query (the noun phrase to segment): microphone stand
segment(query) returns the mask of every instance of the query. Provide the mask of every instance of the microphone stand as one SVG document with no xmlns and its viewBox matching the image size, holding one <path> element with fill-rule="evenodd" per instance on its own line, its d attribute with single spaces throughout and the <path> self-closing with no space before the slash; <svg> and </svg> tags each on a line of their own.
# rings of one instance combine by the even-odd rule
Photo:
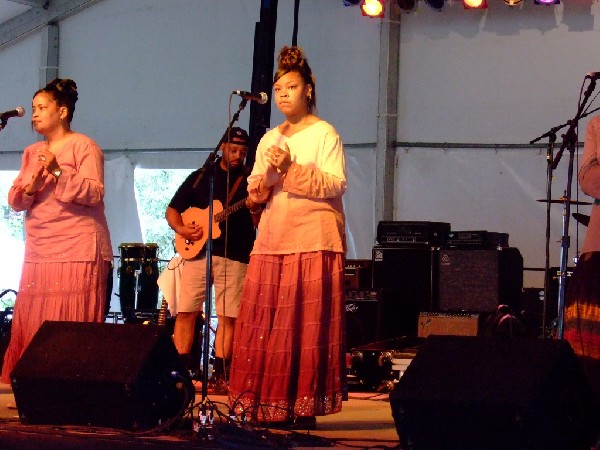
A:
<svg viewBox="0 0 600 450">
<path fill-rule="evenodd" d="M 576 145 L 578 140 L 576 130 L 580 119 L 584 117 L 583 112 L 584 107 L 595 88 L 596 82 L 594 78 L 592 78 L 589 85 L 579 106 L 576 116 L 568 122 L 569 128 L 563 136 L 563 143 L 551 166 L 552 170 L 555 170 L 566 147 L 569 151 L 569 159 L 567 177 L 566 195 L 563 216 L 563 233 L 561 239 L 561 252 L 559 278 L 558 319 L 557 339 L 562 339 L 564 330 L 564 310 L 566 286 L 565 284 L 566 280 L 568 253 L 570 243 L 569 230 L 569 224 L 571 200 L 571 188 L 573 175 L 574 155 Z"/>
<path fill-rule="evenodd" d="M 214 164 L 217 154 L 220 148 L 223 143 L 228 138 L 229 132 L 235 122 L 239 120 L 239 116 L 241 112 L 245 107 L 248 101 L 246 98 L 242 98 L 238 107 L 238 109 L 233 115 L 228 127 L 215 148 L 208 157 L 200 171 L 193 185 L 193 187 L 195 190 L 203 177 L 207 167 Z"/>
<path fill-rule="evenodd" d="M 205 308 L 204 306 L 205 318 L 202 351 L 202 368 L 203 372 L 202 385 L 202 402 L 203 408 L 208 394 L 208 362 L 210 350 L 210 316 L 212 309 L 212 250 L 213 238 L 212 240 L 213 226 L 214 176 L 216 168 L 216 156 L 221 146 L 228 138 L 233 124 L 239 119 L 239 115 L 245 107 L 247 103 L 247 99 L 242 99 L 238 108 L 227 128 L 216 147 L 206 160 L 192 187 L 197 188 L 207 170 L 209 174 L 209 188 L 208 235 L 205 246 L 206 270 Z"/>
<path fill-rule="evenodd" d="M 545 247 L 544 285 L 544 298 L 542 312 L 542 336 L 545 337 L 546 331 L 546 321 L 547 305 L 549 296 L 550 276 L 550 232 L 551 214 L 552 186 L 553 168 L 552 170 L 553 153 L 556 140 L 556 135 L 553 131 L 549 136 L 549 140 L 546 155 L 547 163 L 546 212 L 546 224 Z"/>
<path fill-rule="evenodd" d="M 547 169 L 546 192 L 546 225 L 545 248 L 544 285 L 544 296 L 542 318 L 542 336 L 546 338 L 546 322 L 547 306 L 549 297 L 550 277 L 550 235 L 552 187 L 553 172 L 560 157 L 559 155 L 555 163 L 553 153 L 555 147 L 556 137 L 556 132 L 568 125 L 573 121 L 568 121 L 565 123 L 554 127 L 547 132 L 529 142 L 531 145 L 546 137 L 549 139 L 546 158 L 548 163 Z M 581 114 L 579 118 L 585 117 L 599 110 L 600 107 L 591 111 Z M 568 213 L 563 219 L 563 225 L 565 220 L 569 218 Z M 570 199 L 570 196 L 566 196 L 566 199 Z M 569 179 L 569 186 L 571 182 Z"/>
</svg>

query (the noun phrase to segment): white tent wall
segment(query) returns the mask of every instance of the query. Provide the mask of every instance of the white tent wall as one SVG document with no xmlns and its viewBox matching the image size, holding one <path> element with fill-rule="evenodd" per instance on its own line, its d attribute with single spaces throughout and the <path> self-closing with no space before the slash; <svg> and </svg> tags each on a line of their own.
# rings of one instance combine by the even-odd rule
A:
<svg viewBox="0 0 600 450">
<path fill-rule="evenodd" d="M 134 167 L 199 168 L 228 123 L 228 96 L 233 89 L 250 89 L 254 27 L 259 18 L 260 0 L 104 0 L 60 23 L 59 76 L 74 78 L 81 90 L 73 127 L 93 137 L 107 152 L 107 209 L 115 253 L 120 242 L 131 242 L 139 231 L 132 184 Z M 465 11 L 460 3 L 449 1 L 440 13 L 421 3 L 417 12 L 401 16 L 398 130 L 397 142 L 523 144 L 575 115 L 580 86 L 585 74 L 598 68 L 598 4 L 585 1 L 553 7 L 534 6 L 532 1 L 510 9 L 501 0 L 491 0 L 487 12 Z M 449 221 L 454 229 L 482 229 L 510 233 L 510 243 L 522 250 L 526 267 L 544 266 L 545 205 L 534 201 L 545 196 L 545 154 L 543 150 L 429 149 L 398 147 L 397 155 L 394 219 Z M 338 129 L 348 149 L 349 191 L 345 197 L 349 258 L 370 258 L 376 221 L 375 212 L 375 143 L 377 135 L 380 21 L 362 17 L 357 8 L 342 6 L 342 0 L 301 0 L 298 43 L 305 49 L 317 78 L 319 114 Z M 0 100 L 5 110 L 21 104 L 28 110 L 32 94 L 38 87 L 42 38 L 37 32 L 0 51 L 4 82 L 0 87 Z M 16 171 L 20 160 L 13 155 L 36 138 L 27 120 L 13 119 L 0 135 L 0 167 Z M 276 49 L 292 42 L 293 0 L 279 0 Z M 560 208 L 552 206 L 552 265 L 558 265 Z M 566 154 L 556 173 L 553 190 L 558 197 L 565 187 Z M 539 279 L 526 274 L 526 285 L 540 286 Z M 241 115 L 240 126 L 248 126 L 249 107 Z M 274 106 L 271 126 L 282 120 Z M 232 113 L 237 109 L 239 98 L 232 99 Z"/>
</svg>

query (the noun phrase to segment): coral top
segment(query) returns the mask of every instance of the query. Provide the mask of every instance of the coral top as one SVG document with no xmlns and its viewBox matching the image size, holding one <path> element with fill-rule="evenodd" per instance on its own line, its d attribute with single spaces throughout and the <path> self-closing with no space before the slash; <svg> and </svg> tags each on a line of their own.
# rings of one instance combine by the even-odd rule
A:
<svg viewBox="0 0 600 450">
<path fill-rule="evenodd" d="M 345 160 L 342 141 L 334 128 L 323 119 L 289 137 L 282 135 L 277 128 L 268 131 L 262 138 L 258 146 L 255 163 L 251 174 L 248 179 L 248 193 L 254 201 L 267 204 L 258 227 L 258 235 L 251 254 L 286 254 L 312 252 L 320 250 L 346 254 L 342 196 L 346 189 L 346 177 Z M 284 149 L 287 144 L 293 162 L 286 175 L 281 176 L 270 192 L 259 192 L 259 185 L 269 166 L 265 159 L 264 151 L 272 145 L 276 145 Z"/>
<path fill-rule="evenodd" d="M 11 207 L 17 211 L 26 211 L 25 222 L 26 237 L 25 246 L 25 262 L 34 262 L 95 261 L 97 253 L 101 254 L 103 260 L 112 261 L 113 257 L 108 227 L 104 212 L 104 156 L 98 145 L 91 138 L 75 132 L 59 147 L 53 150 L 62 173 L 57 181 L 52 174 L 47 174 L 43 187 L 31 197 L 24 193 L 37 164 L 37 150 L 48 145 L 45 141 L 32 144 L 24 150 L 20 172 L 9 191 L 8 200 Z"/>
</svg>

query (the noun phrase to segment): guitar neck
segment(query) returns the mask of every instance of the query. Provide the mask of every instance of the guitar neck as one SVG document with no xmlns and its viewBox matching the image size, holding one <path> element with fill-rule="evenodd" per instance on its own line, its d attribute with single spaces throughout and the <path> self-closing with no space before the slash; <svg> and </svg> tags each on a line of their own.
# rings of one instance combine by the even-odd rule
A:
<svg viewBox="0 0 600 450">
<path fill-rule="evenodd" d="M 227 208 L 220 212 L 214 215 L 214 222 L 220 222 L 224 220 L 231 214 L 239 210 L 244 207 L 245 207 L 246 202 L 246 198 L 243 199 L 233 204 Z"/>
</svg>

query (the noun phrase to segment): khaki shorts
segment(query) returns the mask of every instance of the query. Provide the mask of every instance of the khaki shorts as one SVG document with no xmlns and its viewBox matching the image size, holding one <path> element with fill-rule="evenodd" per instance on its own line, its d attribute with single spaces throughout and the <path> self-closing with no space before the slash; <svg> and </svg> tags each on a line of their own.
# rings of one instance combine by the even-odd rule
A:
<svg viewBox="0 0 600 450">
<path fill-rule="evenodd" d="M 217 316 L 237 317 L 247 264 L 216 256 L 212 256 L 212 283 L 217 296 L 213 296 L 213 302 L 216 307 Z M 177 308 L 177 312 L 195 312 L 204 310 L 206 286 L 206 258 L 190 260 L 184 260 L 181 277 L 181 288 Z"/>
</svg>

